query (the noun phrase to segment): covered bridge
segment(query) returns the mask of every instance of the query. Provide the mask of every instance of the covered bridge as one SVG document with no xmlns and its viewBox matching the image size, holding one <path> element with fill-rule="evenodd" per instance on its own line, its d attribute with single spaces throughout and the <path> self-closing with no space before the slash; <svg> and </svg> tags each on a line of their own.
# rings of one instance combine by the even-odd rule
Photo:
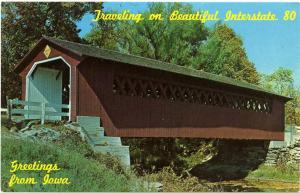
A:
<svg viewBox="0 0 300 193">
<path fill-rule="evenodd" d="M 209 138 L 253 139 L 284 140 L 284 106 L 289 98 L 275 94 L 254 85 L 215 75 L 151 59 L 121 53 L 72 42 L 47 37 L 43 37 L 15 68 L 15 72 L 19 73 L 22 78 L 22 99 L 30 101 L 36 101 L 43 100 L 48 102 L 70 104 L 70 119 L 75 121 L 76 116 L 97 116 L 101 118 L 106 135 L 124 137 L 186 137 Z"/>
</svg>

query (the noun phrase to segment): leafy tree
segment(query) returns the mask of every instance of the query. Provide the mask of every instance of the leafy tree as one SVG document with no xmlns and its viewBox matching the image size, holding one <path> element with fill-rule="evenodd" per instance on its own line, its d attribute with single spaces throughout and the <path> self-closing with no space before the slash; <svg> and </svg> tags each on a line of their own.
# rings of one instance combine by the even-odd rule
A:
<svg viewBox="0 0 300 193">
<path fill-rule="evenodd" d="M 292 96 L 293 92 L 293 87 L 294 81 L 292 75 L 293 77 L 293 71 L 290 69 L 286 69 L 282 67 L 279 67 L 278 69 L 269 75 L 263 75 L 264 79 L 261 81 L 264 81 L 264 87 L 273 91 L 281 95 L 290 96 Z"/>
<path fill-rule="evenodd" d="M 294 107 L 294 113 L 293 111 L 292 116 L 291 120 L 293 120 L 294 124 L 298 126 L 300 125 L 300 87 L 298 86 L 295 90 L 293 100 L 294 101 L 292 107 L 293 109 Z"/>
<path fill-rule="evenodd" d="M 160 21 L 143 20 L 140 24 L 125 25 L 124 30 L 124 36 L 121 38 L 120 45 L 122 49 L 130 53 L 159 60 L 172 63 L 183 66 L 189 66 L 193 61 L 194 57 L 198 55 L 200 46 L 206 38 L 208 34 L 208 31 L 200 21 L 187 21 L 183 22 L 179 21 L 169 21 L 167 17 L 164 20 Z M 149 5 L 149 10 L 144 13 L 145 18 L 149 17 L 151 13 L 161 13 L 165 17 L 169 16 L 169 14 L 175 10 L 177 10 L 181 13 L 192 13 L 192 6 L 178 3 L 154 3 Z"/>
<path fill-rule="evenodd" d="M 120 35 L 120 30 L 118 30 L 118 26 L 120 25 L 120 22 L 116 21 L 109 21 L 99 20 L 93 27 L 91 31 L 84 37 L 84 40 L 88 43 L 97 47 L 100 47 L 113 50 L 118 50 L 118 41 L 121 34 Z"/>
<path fill-rule="evenodd" d="M 148 6 L 150 7 L 143 14 L 145 19 L 139 23 L 131 22 L 120 22 L 111 24 L 109 30 L 102 27 L 104 22 L 95 26 L 91 33 L 87 35 L 86 39 L 93 44 L 102 47 L 107 47 L 106 44 L 107 40 L 101 37 L 108 31 L 113 35 L 117 34 L 117 41 L 115 35 L 111 39 L 115 42 L 114 49 L 127 53 L 155 59 L 184 66 L 189 66 L 192 62 L 193 58 L 199 54 L 199 47 L 206 38 L 208 34 L 207 30 L 201 22 L 197 21 L 188 21 L 184 22 L 176 21 L 169 21 L 166 17 L 174 10 L 178 10 L 183 13 L 192 13 L 192 6 L 178 3 L 153 3 Z M 159 20 L 152 21 L 147 19 L 151 13 L 161 13 L 165 20 Z M 112 35 L 108 35 L 109 40 Z"/>
<path fill-rule="evenodd" d="M 54 37 L 59 37 L 68 40 L 79 42 L 81 40 L 78 34 L 79 31 L 76 26 L 76 22 L 82 18 L 84 14 L 96 8 L 102 8 L 102 3 L 85 3 L 45 2 L 17 2 L 13 3 L 9 2 L 4 2 L 2 5 L 2 14 L 1 18 L 2 26 L 2 37 L 1 41 L 2 51 L 2 63 L 1 67 L 2 75 L 2 89 L 1 93 L 2 97 L 2 105 L 6 103 L 5 96 L 9 96 L 9 98 L 19 97 L 21 90 L 20 86 L 21 84 L 18 75 L 13 72 L 14 67 L 20 59 L 24 57 L 29 50 L 43 35 Z"/>
<path fill-rule="evenodd" d="M 256 70 L 254 64 L 250 62 L 247 56 L 245 49 L 243 48 L 243 44 L 242 40 L 238 37 L 234 31 L 226 25 L 218 23 L 211 32 L 206 43 L 201 46 L 201 53 L 198 57 L 197 62 L 194 63 L 194 68 L 208 72 L 216 74 L 225 76 L 239 80 L 243 80 L 251 83 L 258 84 L 259 80 L 259 75 Z"/>
<path fill-rule="evenodd" d="M 300 125 L 300 88 L 298 88 L 294 87 L 293 72 L 292 70 L 280 67 L 275 71 L 269 75 L 262 75 L 261 84 L 263 87 L 277 93 L 278 94 L 290 97 L 293 99 L 291 101 L 287 102 L 285 109 L 286 113 L 285 112 L 286 123 L 289 124 L 293 124 Z"/>
</svg>

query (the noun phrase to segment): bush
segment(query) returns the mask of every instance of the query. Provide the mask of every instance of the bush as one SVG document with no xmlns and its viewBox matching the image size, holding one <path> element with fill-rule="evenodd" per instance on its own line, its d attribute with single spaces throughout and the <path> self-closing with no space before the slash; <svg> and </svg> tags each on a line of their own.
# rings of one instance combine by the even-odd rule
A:
<svg viewBox="0 0 300 193">
<path fill-rule="evenodd" d="M 178 176 L 171 167 L 164 167 L 160 172 L 151 174 L 145 176 L 145 178 L 151 181 L 157 181 L 162 183 L 163 185 L 163 190 L 166 192 L 199 192 L 218 191 L 215 187 L 207 185 L 207 183 L 205 182 L 200 181 L 198 178 L 189 176 L 186 177 Z"/>
</svg>

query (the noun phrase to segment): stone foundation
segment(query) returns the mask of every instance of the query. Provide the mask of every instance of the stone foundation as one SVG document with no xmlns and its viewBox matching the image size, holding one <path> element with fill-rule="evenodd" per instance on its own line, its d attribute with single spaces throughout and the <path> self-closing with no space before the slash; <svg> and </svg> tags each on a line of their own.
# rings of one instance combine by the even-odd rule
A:
<svg viewBox="0 0 300 193">
<path fill-rule="evenodd" d="M 276 165 L 281 163 L 282 162 L 292 164 L 300 164 L 300 130 L 299 128 L 297 129 L 292 129 L 288 130 L 285 134 L 285 141 L 271 141 L 269 146 L 268 151 L 266 158 L 265 164 L 270 165 Z"/>
</svg>

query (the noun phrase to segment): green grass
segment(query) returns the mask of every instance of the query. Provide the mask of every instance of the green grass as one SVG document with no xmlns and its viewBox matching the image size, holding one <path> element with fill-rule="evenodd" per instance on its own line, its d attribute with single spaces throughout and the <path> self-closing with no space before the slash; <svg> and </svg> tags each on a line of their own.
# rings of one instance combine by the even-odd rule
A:
<svg viewBox="0 0 300 193">
<path fill-rule="evenodd" d="M 2 161 L 1 165 L 2 173 L 2 183 L 1 181 L 2 190 L 7 191 L 87 191 L 128 191 L 133 190 L 135 185 L 134 180 L 123 174 L 118 174 L 112 170 L 108 169 L 105 165 L 95 160 L 91 160 L 84 157 L 83 155 L 76 152 L 58 148 L 53 145 L 45 144 L 40 144 L 27 141 L 13 139 L 11 138 L 4 138 L 2 141 Z M 42 185 L 43 177 L 47 173 L 43 171 L 17 171 L 16 175 L 20 177 L 34 177 L 38 183 L 34 185 L 15 185 L 11 188 L 8 187 L 8 182 L 12 174 L 8 171 L 11 169 L 11 161 L 18 160 L 19 163 L 32 163 L 35 161 L 40 161 L 43 163 L 48 163 L 56 164 L 63 169 L 59 171 L 51 171 L 50 176 L 69 178 L 71 183 L 68 185 Z"/>
<path fill-rule="evenodd" d="M 295 182 L 299 182 L 300 180 L 300 173 L 299 166 L 297 165 L 293 165 L 289 164 L 291 165 L 284 165 L 274 166 L 262 165 L 256 170 L 248 174 L 247 179 L 255 179 L 279 181 Z"/>
<path fill-rule="evenodd" d="M 75 192 L 82 192 L 91 191 L 95 192 L 112 191 L 116 192 L 121 191 L 149 191 L 142 187 L 141 183 L 141 178 L 136 177 L 131 170 L 124 170 L 117 158 L 107 155 L 94 154 L 86 143 L 83 142 L 75 132 L 68 129 L 59 124 L 49 124 L 44 126 L 60 131 L 61 135 L 60 139 L 54 142 L 46 141 L 32 141 L 25 139 L 18 138 L 15 134 L 11 133 L 5 124 L 5 120 L 2 120 L 1 133 L 1 172 L 1 187 L 3 191 L 20 191 L 24 192 L 35 191 L 43 192 L 44 191 L 59 192 L 61 191 L 66 192 L 70 191 Z M 33 185 L 27 184 L 15 184 L 12 188 L 7 185 L 13 173 L 10 173 L 11 163 L 14 159 L 21 163 L 31 163 L 39 161 L 46 164 L 57 164 L 62 169 L 59 171 L 54 171 L 50 172 L 50 177 L 65 178 L 69 178 L 70 184 L 66 185 L 42 185 L 43 178 L 47 171 L 18 171 L 14 173 L 19 177 L 33 177 L 37 183 Z"/>
</svg>

